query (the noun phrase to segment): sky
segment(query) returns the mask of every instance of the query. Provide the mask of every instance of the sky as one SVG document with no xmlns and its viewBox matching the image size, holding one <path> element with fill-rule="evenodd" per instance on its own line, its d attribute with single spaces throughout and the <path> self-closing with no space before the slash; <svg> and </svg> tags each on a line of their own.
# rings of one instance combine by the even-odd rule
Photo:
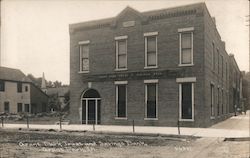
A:
<svg viewBox="0 0 250 158">
<path fill-rule="evenodd" d="M 217 28 L 221 36 L 222 40 L 226 42 L 226 49 L 228 53 L 234 54 L 239 67 L 242 71 L 249 71 L 249 28 L 248 23 L 249 7 L 248 0 L 157 0 L 153 1 L 149 0 L 134 0 L 130 1 L 120 0 L 96 0 L 92 1 L 76 0 L 2 0 L 1 9 L 1 66 L 16 68 L 20 69 L 26 74 L 30 73 L 37 77 L 41 77 L 43 72 L 45 73 L 45 79 L 53 81 L 57 80 L 63 82 L 63 84 L 69 84 L 69 32 L 69 24 L 117 16 L 127 5 L 141 12 L 145 11 L 172 7 L 201 2 L 205 2 L 211 15 L 215 17 Z"/>
</svg>

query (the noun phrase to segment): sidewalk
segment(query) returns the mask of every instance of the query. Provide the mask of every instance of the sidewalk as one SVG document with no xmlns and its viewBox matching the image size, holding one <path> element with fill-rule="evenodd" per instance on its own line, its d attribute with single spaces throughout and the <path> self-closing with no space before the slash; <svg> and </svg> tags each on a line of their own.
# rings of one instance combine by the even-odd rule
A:
<svg viewBox="0 0 250 158">
<path fill-rule="evenodd" d="M 234 117 L 232 117 L 209 128 L 194 128 L 180 127 L 180 134 L 183 135 L 193 136 L 208 137 L 214 137 L 231 138 L 248 137 L 250 136 L 249 127 L 249 110 L 247 115 L 241 115 Z M 155 134 L 178 135 L 178 128 L 176 127 L 166 127 L 144 126 L 135 126 L 135 133 Z M 122 133 L 132 133 L 133 131 L 133 127 L 131 126 L 124 126 L 104 125 L 95 125 L 95 131 L 102 132 L 108 132 L 113 133 L 111 132 Z M 62 125 L 62 130 L 75 131 L 93 131 L 93 125 Z M 58 130 L 60 129 L 59 125 L 44 125 L 30 124 L 29 127 L 31 129 L 53 129 Z M 16 129 L 21 128 L 27 128 L 27 124 L 4 124 L 4 128 Z"/>
</svg>

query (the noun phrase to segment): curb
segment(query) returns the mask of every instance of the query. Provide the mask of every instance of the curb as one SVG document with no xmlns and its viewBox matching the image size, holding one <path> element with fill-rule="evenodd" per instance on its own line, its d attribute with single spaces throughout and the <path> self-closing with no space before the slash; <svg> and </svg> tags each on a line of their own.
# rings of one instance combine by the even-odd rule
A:
<svg viewBox="0 0 250 158">
<path fill-rule="evenodd" d="M 225 138 L 224 141 L 250 141 L 250 137 L 241 137 L 239 138 Z"/>
</svg>

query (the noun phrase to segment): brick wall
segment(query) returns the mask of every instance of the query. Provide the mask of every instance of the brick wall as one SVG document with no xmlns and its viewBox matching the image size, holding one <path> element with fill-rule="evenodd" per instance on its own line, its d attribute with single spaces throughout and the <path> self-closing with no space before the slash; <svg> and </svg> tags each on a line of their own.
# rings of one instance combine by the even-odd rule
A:
<svg viewBox="0 0 250 158">
<path fill-rule="evenodd" d="M 211 71 L 211 48 L 210 44 L 214 40 L 216 45 L 219 49 L 227 62 L 227 54 L 221 41 L 218 33 L 215 29 L 212 23 L 204 4 L 203 4 L 193 5 L 176 9 L 176 12 L 184 12 L 188 9 L 192 9 L 196 12 L 192 14 L 172 14 L 178 16 L 170 16 L 166 18 L 161 18 L 146 21 L 141 17 L 139 13 L 123 11 L 115 20 L 115 26 L 112 22 L 112 26 L 106 25 L 104 27 L 92 29 L 86 29 L 82 28 L 74 29 L 75 25 L 71 25 L 70 30 L 70 92 L 71 90 L 70 118 L 73 123 L 80 123 L 80 118 L 79 111 L 81 94 L 88 88 L 88 84 L 85 79 L 89 76 L 99 74 L 119 73 L 115 71 L 115 36 L 128 35 L 127 46 L 128 70 L 124 72 L 145 71 L 144 66 L 144 38 L 143 34 L 147 32 L 158 32 L 157 41 L 158 39 L 158 68 L 153 71 L 172 69 L 180 69 L 184 71 L 176 77 L 196 77 L 196 82 L 194 85 L 195 122 L 181 122 L 181 126 L 208 126 L 214 123 L 210 118 L 210 101 L 209 97 L 211 81 L 227 89 L 228 81 Z M 157 121 L 144 121 L 144 115 L 145 111 L 144 104 L 145 93 L 143 79 L 128 80 L 128 120 L 115 120 L 115 88 L 114 81 L 107 80 L 102 82 L 92 81 L 92 88 L 96 89 L 101 94 L 101 124 L 131 124 L 133 119 L 139 125 L 176 126 L 178 117 L 179 97 L 179 87 L 176 78 L 159 78 L 159 86 L 158 93 L 159 105 L 158 103 L 159 116 Z M 194 66 L 184 67 L 179 67 L 179 37 L 178 28 L 187 28 L 194 27 L 193 38 L 193 50 Z M 87 40 L 91 41 L 89 45 L 90 49 L 89 57 L 90 61 L 90 72 L 86 74 L 79 73 L 79 47 L 78 42 Z M 122 27 L 122 22 L 131 20 L 135 21 L 135 26 L 126 28 Z M 86 23 L 86 25 L 91 24 L 94 22 Z M 76 24 L 77 26 L 82 24 Z"/>
</svg>

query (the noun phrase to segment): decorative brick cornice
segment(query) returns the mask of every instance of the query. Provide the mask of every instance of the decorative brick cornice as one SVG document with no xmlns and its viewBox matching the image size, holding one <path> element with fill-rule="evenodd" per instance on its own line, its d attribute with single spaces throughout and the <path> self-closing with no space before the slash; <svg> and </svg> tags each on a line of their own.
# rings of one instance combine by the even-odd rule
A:
<svg viewBox="0 0 250 158">
<path fill-rule="evenodd" d="M 202 11 L 197 11 L 197 5 L 192 6 L 191 4 L 187 9 L 183 8 L 183 7 L 179 9 L 179 7 L 169 9 L 165 9 L 160 11 L 142 12 L 136 12 L 136 15 L 141 17 L 141 23 L 142 25 L 146 25 L 151 21 L 152 21 L 169 18 L 182 16 L 196 14 L 202 14 Z M 111 27 L 109 28 L 114 29 L 117 27 L 117 23 L 118 19 L 122 16 L 121 15 L 120 13 L 119 15 L 113 18 L 106 19 L 89 22 L 85 22 L 81 24 L 74 24 L 70 25 L 70 33 L 74 33 L 76 31 L 83 30 L 87 30 L 104 28 Z M 127 8 L 128 11 L 132 10 Z M 120 12 L 123 13 L 124 11 Z"/>
<path fill-rule="evenodd" d="M 152 20 L 156 20 L 168 18 L 182 16 L 187 15 L 196 14 L 196 9 L 191 9 L 193 10 L 187 10 L 172 12 L 162 13 L 155 15 L 149 16 L 149 19 Z"/>
</svg>

